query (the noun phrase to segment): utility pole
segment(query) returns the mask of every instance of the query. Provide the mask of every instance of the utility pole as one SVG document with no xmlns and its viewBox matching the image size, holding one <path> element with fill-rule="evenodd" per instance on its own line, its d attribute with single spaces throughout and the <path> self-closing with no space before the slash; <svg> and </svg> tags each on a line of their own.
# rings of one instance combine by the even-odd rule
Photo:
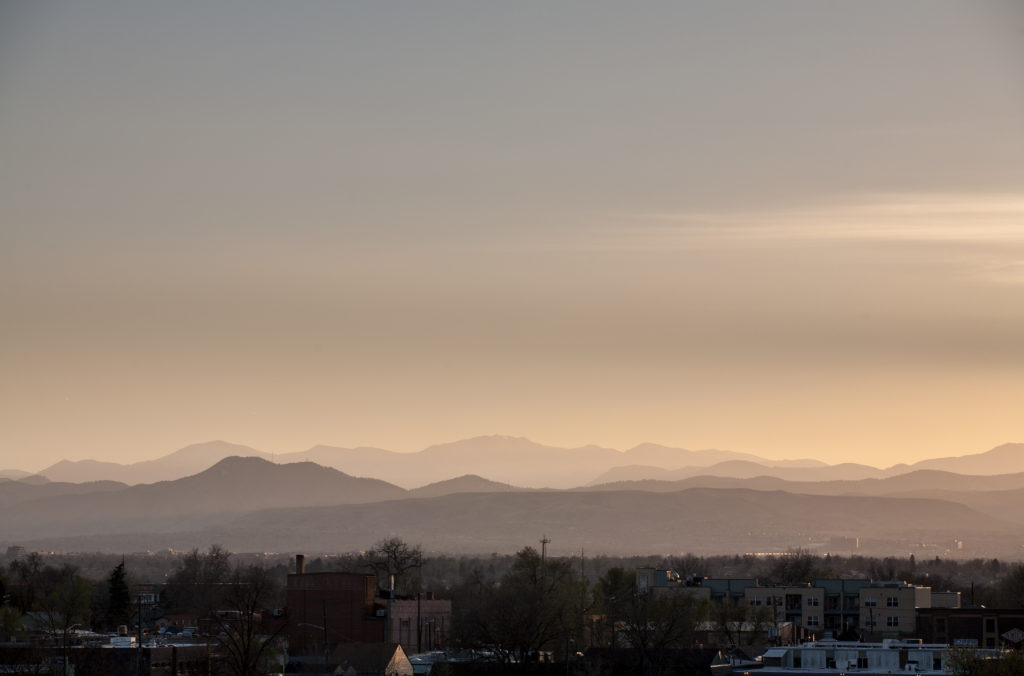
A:
<svg viewBox="0 0 1024 676">
<path fill-rule="evenodd" d="M 540 541 L 540 543 L 542 548 L 541 552 L 542 556 L 542 564 L 544 563 L 546 556 L 546 546 L 552 541 L 547 538 L 545 533 Z"/>
</svg>

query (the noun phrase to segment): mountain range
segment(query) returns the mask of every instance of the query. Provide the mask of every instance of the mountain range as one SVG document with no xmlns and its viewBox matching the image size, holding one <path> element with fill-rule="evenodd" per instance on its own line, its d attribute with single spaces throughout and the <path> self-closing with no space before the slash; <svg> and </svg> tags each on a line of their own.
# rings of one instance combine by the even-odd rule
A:
<svg viewBox="0 0 1024 676">
<path fill-rule="evenodd" d="M 674 467 L 695 466 L 702 467 L 725 461 L 772 462 L 750 454 L 716 450 L 695 451 L 645 444 L 623 451 L 595 446 L 564 448 L 542 445 L 524 438 L 500 436 L 485 436 L 432 446 L 415 453 L 402 453 L 371 447 L 346 448 L 318 445 L 305 451 L 273 455 L 245 446 L 219 441 L 191 445 L 158 459 L 127 464 L 93 461 L 61 461 L 39 472 L 52 481 L 74 482 L 113 480 L 129 484 L 146 483 L 179 478 L 200 472 L 227 456 L 258 457 L 283 463 L 307 461 L 334 468 L 355 476 L 375 476 L 408 488 L 467 474 L 474 474 L 507 483 L 536 487 L 573 487 L 581 484 L 581 467 L 595 475 L 622 464 L 664 465 Z M 779 461 L 783 467 L 824 466 L 816 460 Z"/>
<path fill-rule="evenodd" d="M 105 480 L 136 484 L 176 479 L 196 474 L 229 456 L 257 457 L 282 463 L 313 462 L 355 476 L 373 476 L 407 489 L 471 474 L 504 484 L 537 488 L 564 488 L 644 479 L 677 480 L 706 474 L 745 478 L 768 476 L 794 481 L 824 481 L 891 477 L 924 468 L 964 474 L 985 475 L 1024 472 L 1024 443 L 1005 444 L 984 453 L 927 460 L 910 465 L 901 464 L 882 469 L 854 463 L 828 465 L 816 460 L 772 460 L 745 453 L 712 449 L 694 451 L 645 443 L 625 451 L 595 446 L 564 448 L 542 445 L 521 437 L 485 436 L 430 447 L 415 453 L 400 453 L 372 447 L 344 448 L 317 445 L 305 451 L 274 455 L 245 446 L 218 441 L 192 445 L 158 459 L 125 464 L 89 460 L 57 462 L 38 473 L 51 481 L 80 483 Z"/>
<path fill-rule="evenodd" d="M 872 546 L 887 554 L 897 550 L 945 553 L 970 543 L 962 555 L 1021 558 L 1020 542 L 1024 539 L 1024 471 L 985 475 L 930 469 L 909 470 L 890 476 L 826 480 L 795 480 L 772 476 L 722 476 L 722 468 L 756 470 L 749 459 L 732 459 L 705 465 L 703 473 L 682 479 L 623 481 L 561 489 L 530 489 L 472 474 L 441 480 L 410 489 L 376 478 L 362 478 L 308 461 L 278 464 L 262 458 L 232 456 L 198 473 L 178 479 L 133 485 L 109 480 L 75 483 L 28 478 L 0 481 L 0 545 L 20 544 L 35 548 L 128 551 L 167 547 L 188 548 L 216 543 L 244 550 L 348 551 L 364 548 L 382 537 L 398 535 L 441 551 L 509 551 L 533 542 L 540 532 L 595 553 L 783 551 L 794 546 L 818 549 L 840 546 L 866 553 Z M 995 462 L 1012 468 L 1021 445 L 1005 445 L 981 455 L 977 467 L 991 468 Z M 825 466 L 794 463 L 774 470 L 805 477 L 819 475 Z M 433 456 L 458 457 L 472 465 L 471 443 L 432 451 Z M 514 446 L 538 451 L 521 439 Z M 702 457 L 706 463 L 719 456 L 709 452 Z M 502 445 L 491 438 L 492 449 Z M 196 446 L 186 456 L 197 456 Z"/>
</svg>

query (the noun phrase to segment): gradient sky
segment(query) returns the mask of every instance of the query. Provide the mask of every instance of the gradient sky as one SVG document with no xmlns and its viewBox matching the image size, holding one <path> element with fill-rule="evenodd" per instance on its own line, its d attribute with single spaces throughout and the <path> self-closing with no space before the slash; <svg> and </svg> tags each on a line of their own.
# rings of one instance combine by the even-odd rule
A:
<svg viewBox="0 0 1024 676">
<path fill-rule="evenodd" d="M 409 451 L 478 434 L 511 434 L 554 445 L 631 446 L 641 442 L 880 465 L 982 451 L 1024 437 L 1024 8 L 1020 2 L 544 3 L 8 1 L 0 4 L 0 467 L 38 470 L 62 458 L 128 461 L 160 456 L 190 443 L 220 438 L 272 451 L 297 451 L 318 443 Z"/>
</svg>

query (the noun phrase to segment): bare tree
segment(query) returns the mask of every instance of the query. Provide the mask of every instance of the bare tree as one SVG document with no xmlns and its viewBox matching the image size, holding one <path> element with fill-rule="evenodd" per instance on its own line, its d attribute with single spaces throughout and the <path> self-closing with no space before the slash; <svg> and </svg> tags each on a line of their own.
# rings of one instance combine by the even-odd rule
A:
<svg viewBox="0 0 1024 676">
<path fill-rule="evenodd" d="M 179 568 L 169 579 L 165 592 L 168 605 L 176 610 L 193 612 L 202 617 L 209 615 L 217 606 L 219 585 L 228 581 L 231 575 L 230 552 L 218 545 L 214 545 L 205 553 L 201 553 L 198 549 L 194 549 L 183 558 Z"/>
<path fill-rule="evenodd" d="M 233 676 L 255 676 L 266 673 L 268 662 L 277 657 L 276 640 L 286 627 L 282 622 L 268 631 L 264 623 L 265 610 L 276 601 L 277 585 L 269 572 L 260 566 L 252 565 L 235 568 L 229 581 L 221 587 L 220 608 L 214 614 L 214 621 L 224 653 L 221 663 L 225 671 Z"/>
<path fill-rule="evenodd" d="M 376 573 L 378 586 L 390 587 L 390 576 L 394 576 L 397 584 L 408 571 L 421 568 L 423 564 L 423 554 L 420 545 L 411 546 L 399 537 L 392 537 L 378 542 L 365 554 L 365 563 Z"/>
<path fill-rule="evenodd" d="M 38 607 L 42 612 L 49 630 L 54 637 L 60 635 L 66 644 L 68 638 L 68 632 L 77 625 L 88 624 L 92 583 L 77 574 L 77 570 L 72 565 L 66 565 L 58 569 L 56 582 L 43 599 L 38 603 Z"/>
<path fill-rule="evenodd" d="M 499 582 L 484 583 L 468 609 L 474 629 L 473 636 L 475 643 L 493 647 L 509 662 L 515 656 L 524 666 L 542 650 L 562 650 L 580 633 L 585 589 L 570 561 L 544 558 L 533 548 L 528 547 L 518 552 L 511 569 L 502 576 Z"/>
</svg>

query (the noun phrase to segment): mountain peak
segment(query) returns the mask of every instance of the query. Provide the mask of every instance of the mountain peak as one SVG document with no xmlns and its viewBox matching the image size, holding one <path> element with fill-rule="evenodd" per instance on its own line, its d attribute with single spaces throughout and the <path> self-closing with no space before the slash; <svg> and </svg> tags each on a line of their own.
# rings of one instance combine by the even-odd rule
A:
<svg viewBox="0 0 1024 676">
<path fill-rule="evenodd" d="M 911 470 L 922 469 L 939 469 L 963 474 L 988 475 L 1019 472 L 1024 471 L 1024 443 L 1011 443 L 1002 444 L 984 452 L 968 455 L 930 459 L 921 461 L 910 466 Z"/>
</svg>

